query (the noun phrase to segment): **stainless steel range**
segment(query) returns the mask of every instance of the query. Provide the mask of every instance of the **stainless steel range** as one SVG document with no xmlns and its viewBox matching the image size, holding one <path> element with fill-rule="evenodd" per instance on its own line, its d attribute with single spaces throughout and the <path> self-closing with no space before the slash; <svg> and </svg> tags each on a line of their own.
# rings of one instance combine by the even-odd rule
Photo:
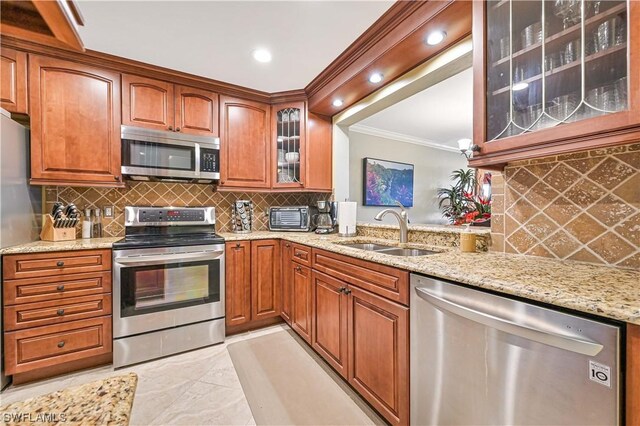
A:
<svg viewBox="0 0 640 426">
<path fill-rule="evenodd" d="M 225 258 L 224 239 L 215 233 L 215 211 L 214 207 L 190 208 L 125 207 L 125 238 L 113 245 L 113 304 L 114 367 L 119 367 L 222 342 L 225 336 L 224 318 Z"/>
</svg>

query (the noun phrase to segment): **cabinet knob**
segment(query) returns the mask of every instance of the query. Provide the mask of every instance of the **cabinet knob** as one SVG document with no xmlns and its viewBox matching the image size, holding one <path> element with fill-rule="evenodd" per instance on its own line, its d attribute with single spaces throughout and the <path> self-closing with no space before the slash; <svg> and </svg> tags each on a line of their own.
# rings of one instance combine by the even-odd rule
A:
<svg viewBox="0 0 640 426">
<path fill-rule="evenodd" d="M 347 295 L 351 294 L 353 292 L 350 289 L 346 288 L 345 289 L 343 293 Z"/>
<path fill-rule="evenodd" d="M 116 181 L 120 181 L 121 180 L 121 176 L 114 176 L 114 180 Z"/>
<path fill-rule="evenodd" d="M 63 291 L 65 288 L 65 286 L 63 285 L 59 285 L 55 288 L 59 291 Z"/>
<path fill-rule="evenodd" d="M 180 128 L 178 126 L 175 130 L 176 132 L 180 132 Z"/>
<path fill-rule="evenodd" d="M 285 245 L 288 249 L 290 246 L 290 244 L 288 243 Z"/>
<path fill-rule="evenodd" d="M 241 248 L 241 244 L 240 243 L 236 243 L 236 248 L 239 248 L 237 249 Z"/>
<path fill-rule="evenodd" d="M 168 130 L 172 131 L 173 130 L 173 126 L 168 126 Z"/>
<path fill-rule="evenodd" d="M 300 266 L 296 266 L 295 271 L 300 272 L 301 272 L 301 268 Z"/>
<path fill-rule="evenodd" d="M 55 264 L 59 267 L 63 267 L 64 265 L 64 261 L 59 261 Z"/>
<path fill-rule="evenodd" d="M 65 311 L 64 309 L 58 309 L 57 311 L 57 315 L 61 316 L 64 315 Z"/>
<path fill-rule="evenodd" d="M 57 345 L 59 349 L 60 348 L 64 347 L 65 343 L 64 341 L 60 341 Z"/>
</svg>

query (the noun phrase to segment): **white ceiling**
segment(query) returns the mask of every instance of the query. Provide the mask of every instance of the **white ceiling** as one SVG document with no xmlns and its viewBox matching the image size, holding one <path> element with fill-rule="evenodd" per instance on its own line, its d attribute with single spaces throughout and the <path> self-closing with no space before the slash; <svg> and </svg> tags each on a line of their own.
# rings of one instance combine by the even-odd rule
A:
<svg viewBox="0 0 640 426">
<path fill-rule="evenodd" d="M 85 19 L 85 26 L 80 28 L 80 34 L 86 48 L 268 92 L 302 89 L 325 68 L 392 5 L 393 1 L 115 1 L 81 0 L 78 5 Z M 273 59 L 271 63 L 257 63 L 252 56 L 252 50 L 265 47 L 271 51 Z"/>
<path fill-rule="evenodd" d="M 390 135 L 400 134 L 400 139 L 414 140 L 429 143 L 439 144 L 457 148 L 457 140 L 463 138 L 472 138 L 472 130 L 473 108 L 472 100 L 473 84 L 473 70 L 469 68 L 442 81 L 357 123 L 355 128 L 380 130 L 379 134 L 386 132 Z"/>
</svg>

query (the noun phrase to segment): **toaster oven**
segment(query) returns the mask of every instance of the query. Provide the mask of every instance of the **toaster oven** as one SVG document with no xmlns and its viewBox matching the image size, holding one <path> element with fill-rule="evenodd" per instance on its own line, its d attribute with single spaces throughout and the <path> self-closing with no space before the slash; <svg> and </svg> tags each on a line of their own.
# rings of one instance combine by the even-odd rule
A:
<svg viewBox="0 0 640 426">
<path fill-rule="evenodd" d="M 269 230 L 274 231 L 291 231 L 308 232 L 313 230 L 312 222 L 312 218 L 314 214 L 314 208 L 309 206 L 283 206 L 279 207 L 269 207 Z"/>
</svg>

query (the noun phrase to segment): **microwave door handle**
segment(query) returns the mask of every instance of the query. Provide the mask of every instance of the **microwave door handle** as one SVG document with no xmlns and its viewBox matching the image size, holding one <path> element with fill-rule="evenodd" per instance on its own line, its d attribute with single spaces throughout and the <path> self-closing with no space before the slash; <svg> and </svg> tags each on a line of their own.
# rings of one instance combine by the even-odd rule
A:
<svg viewBox="0 0 640 426">
<path fill-rule="evenodd" d="M 220 250 L 221 251 L 200 252 L 194 253 L 179 253 L 166 255 L 127 257 L 118 257 L 114 259 L 115 263 L 126 266 L 146 266 L 171 263 L 184 260 L 189 261 L 212 260 L 219 259 L 224 255 L 224 251 Z"/>
<path fill-rule="evenodd" d="M 200 150 L 200 146 L 199 142 L 194 144 L 195 150 L 195 162 L 194 173 L 196 177 L 200 176 L 200 165 L 201 167 L 200 160 L 201 155 Z"/>
<path fill-rule="evenodd" d="M 479 311 L 461 303 L 455 302 L 444 297 L 433 293 L 425 288 L 416 287 L 415 289 L 418 296 L 441 310 L 446 311 L 475 322 L 510 334 L 551 346 L 589 356 L 595 356 L 603 349 L 603 345 L 598 343 L 567 334 L 563 334 L 542 329 L 519 324 L 508 319 L 499 317 L 488 312 Z"/>
</svg>

